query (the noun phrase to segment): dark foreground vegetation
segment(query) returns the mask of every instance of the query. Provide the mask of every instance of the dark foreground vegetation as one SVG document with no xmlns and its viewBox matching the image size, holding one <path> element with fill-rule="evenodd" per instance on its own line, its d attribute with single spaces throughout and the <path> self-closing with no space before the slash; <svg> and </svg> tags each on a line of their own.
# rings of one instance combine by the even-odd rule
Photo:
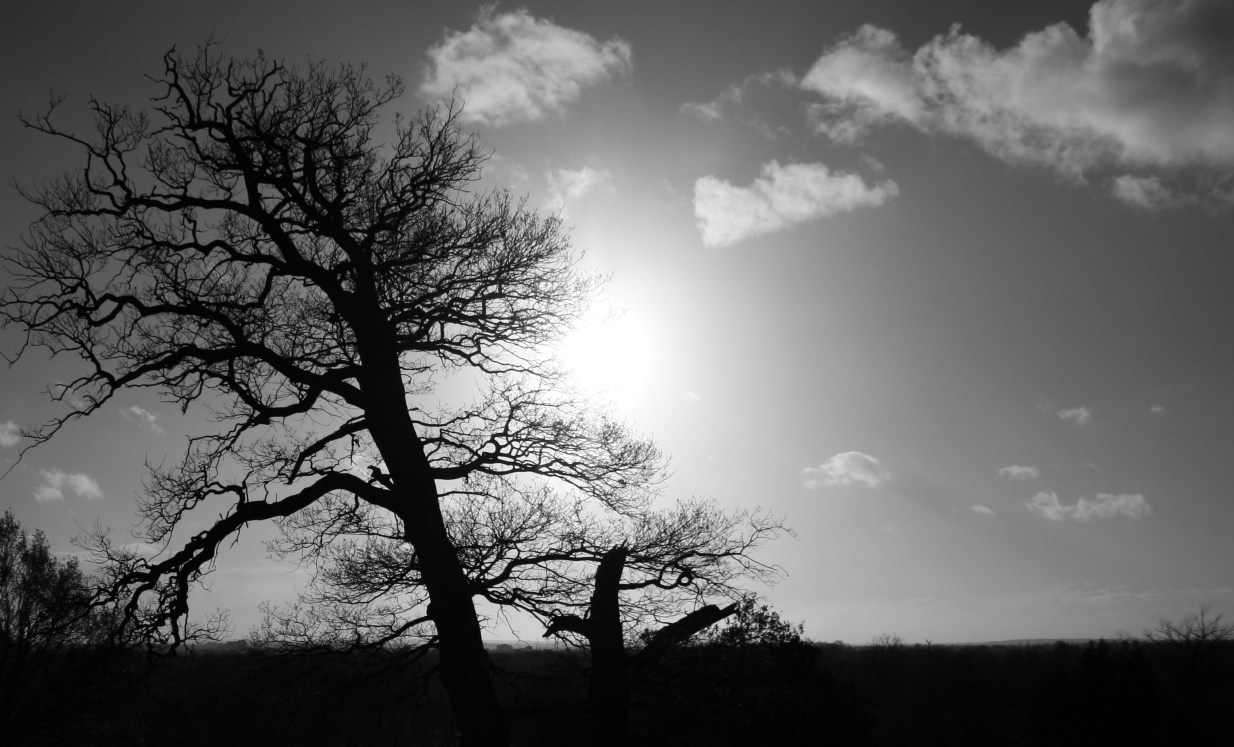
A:
<svg viewBox="0 0 1234 747">
<path fill-rule="evenodd" d="M 803 643 L 736 645 L 713 643 L 683 648 L 635 687 L 630 743 L 652 745 L 1078 745 L 1234 744 L 1234 644 L 1212 643 L 1198 656 L 1171 642 L 1101 641 L 1084 644 L 997 646 L 853 646 Z M 395 655 L 262 654 L 240 644 L 168 658 L 119 653 L 105 672 L 88 652 L 60 652 L 55 664 L 62 681 L 43 684 L 61 705 L 71 695 L 73 707 L 6 714 L 11 727 L 28 726 L 29 745 L 179 745 L 440 745 L 454 742 L 447 697 L 431 673 L 432 658 L 410 664 Z M 526 745 L 590 744 L 585 710 L 587 658 L 579 652 L 528 649 L 493 652 L 503 704 L 514 714 L 511 743 Z"/>
</svg>

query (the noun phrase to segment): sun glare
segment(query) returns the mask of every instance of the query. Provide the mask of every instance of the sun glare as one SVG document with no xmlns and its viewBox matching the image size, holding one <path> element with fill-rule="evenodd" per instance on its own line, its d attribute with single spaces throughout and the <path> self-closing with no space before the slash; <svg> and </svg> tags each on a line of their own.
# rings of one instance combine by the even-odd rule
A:
<svg viewBox="0 0 1234 747">
<path fill-rule="evenodd" d="M 584 317 L 576 328 L 557 347 L 557 358 L 570 371 L 573 383 L 586 392 L 603 396 L 616 405 L 627 406 L 637 399 L 645 387 L 649 377 L 651 360 L 651 327 L 640 321 L 632 312 L 597 303 Z"/>
</svg>

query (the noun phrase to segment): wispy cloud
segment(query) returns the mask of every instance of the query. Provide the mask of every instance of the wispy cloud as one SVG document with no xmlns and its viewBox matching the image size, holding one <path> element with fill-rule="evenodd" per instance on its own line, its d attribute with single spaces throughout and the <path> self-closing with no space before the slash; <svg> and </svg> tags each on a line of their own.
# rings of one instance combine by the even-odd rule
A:
<svg viewBox="0 0 1234 747">
<path fill-rule="evenodd" d="M 891 479 L 891 473 L 881 465 L 880 460 L 872 456 L 859 452 L 842 452 L 831 457 L 818 467 L 808 467 L 803 472 L 805 476 L 804 485 L 809 488 L 841 486 L 859 483 L 871 488 L 878 488 Z"/>
<path fill-rule="evenodd" d="M 21 440 L 20 431 L 18 424 L 11 420 L 0 424 L 0 447 L 9 448 L 18 444 Z"/>
<path fill-rule="evenodd" d="M 149 428 L 155 436 L 161 437 L 166 435 L 166 431 L 157 422 L 159 416 L 139 406 L 131 406 L 121 410 L 121 414 L 128 420 L 142 424 Z"/>
<path fill-rule="evenodd" d="M 64 490 L 70 490 L 80 498 L 91 500 L 102 498 L 103 494 L 96 480 L 85 474 L 80 473 L 70 474 L 58 469 L 41 471 L 42 482 L 35 490 L 35 500 L 40 503 L 46 503 L 64 500 Z"/>
<path fill-rule="evenodd" d="M 547 202 L 549 208 L 555 210 L 564 210 L 590 193 L 599 189 L 612 189 L 612 174 L 607 170 L 602 170 L 584 166 L 579 169 L 561 169 L 548 173 L 546 177 L 548 197 Z"/>
<path fill-rule="evenodd" d="M 1041 164 L 1074 178 L 1100 166 L 1142 170 L 1185 168 L 1228 174 L 1234 166 L 1234 61 L 1227 31 L 1234 22 L 1234 5 L 1226 0 L 1163 2 L 1159 0 L 1105 0 L 1092 6 L 1087 37 L 1063 23 L 1026 35 L 1015 47 L 1002 51 L 956 27 L 913 52 L 904 49 L 893 32 L 868 25 L 826 50 L 802 79 L 802 86 L 822 97 L 813 114 L 819 131 L 840 141 L 856 139 L 872 126 L 896 122 L 930 133 L 943 133 L 968 138 L 996 157 L 1009 162 Z M 1169 192 L 1160 181 L 1130 176 L 1115 181 L 1115 194 L 1129 203 L 1159 208 Z M 1221 180 L 1207 180 L 1213 197 Z"/>
<path fill-rule="evenodd" d="M 1178 206 L 1186 200 L 1176 195 L 1155 176 L 1120 175 L 1111 181 L 1111 193 L 1118 199 L 1134 206 L 1149 209 L 1160 209 Z"/>
<path fill-rule="evenodd" d="M 694 213 L 704 245 L 714 247 L 728 245 L 747 238 L 780 230 L 799 223 L 863 207 L 880 205 L 898 194 L 896 182 L 888 180 L 871 187 L 858 175 L 832 171 L 820 163 L 780 165 L 776 160 L 763 165 L 761 175 L 748 187 L 739 187 L 712 176 L 701 177 L 694 184 Z"/>
<path fill-rule="evenodd" d="M 1141 494 L 1116 494 L 1100 493 L 1092 500 L 1083 497 L 1074 505 L 1063 505 L 1055 492 L 1039 492 L 1039 493 L 1024 505 L 1033 513 L 1051 521 L 1064 521 L 1069 519 L 1081 522 L 1086 522 L 1094 518 L 1110 518 L 1121 516 L 1133 519 L 1140 519 L 1152 514 L 1151 507 Z"/>
<path fill-rule="evenodd" d="M 123 545 L 121 549 L 126 552 L 139 557 L 150 558 L 156 556 L 162 549 L 161 547 L 153 544 L 142 542 L 131 542 Z"/>
<path fill-rule="evenodd" d="M 983 515 L 990 516 L 995 515 L 995 511 L 987 506 L 979 504 L 976 504 L 969 507 L 972 512 Z"/>
<path fill-rule="evenodd" d="M 1059 600 L 1064 603 L 1078 604 L 1090 606 L 1155 604 L 1161 602 L 1162 594 L 1155 590 L 1137 590 L 1125 585 L 1105 586 L 1082 582 L 1074 582 L 1059 590 Z"/>
<path fill-rule="evenodd" d="M 1168 409 L 1163 405 L 1159 403 L 1153 403 L 1149 408 L 1149 412 L 1155 415 L 1162 416 L 1168 415 Z"/>
<path fill-rule="evenodd" d="M 744 80 L 727 87 L 712 101 L 704 103 L 687 103 L 682 106 L 682 111 L 706 123 L 711 123 L 727 120 L 735 121 L 748 126 L 768 137 L 774 137 L 784 131 L 765 119 L 757 102 L 749 102 L 751 92 L 796 90 L 798 81 L 794 74 L 785 68 L 749 76 Z"/>
<path fill-rule="evenodd" d="M 429 66 L 419 91 L 430 98 L 448 98 L 457 94 L 464 100 L 464 121 L 496 127 L 563 114 L 567 105 L 577 100 L 583 89 L 627 72 L 631 67 L 631 45 L 617 37 L 602 43 L 588 34 L 533 17 L 525 9 L 499 14 L 492 5 L 480 9 L 476 22 L 469 30 L 447 32 L 444 39 L 428 51 Z"/>
<path fill-rule="evenodd" d="M 998 474 L 1006 477 L 1011 480 L 1026 480 L 1037 479 L 1040 475 L 1040 471 L 1038 468 L 1031 466 L 1009 465 L 998 470 Z"/>
<path fill-rule="evenodd" d="M 1057 411 L 1056 414 L 1059 418 L 1073 421 L 1079 425 L 1085 425 L 1092 421 L 1092 413 L 1090 409 L 1084 406 L 1077 406 L 1079 407 L 1070 408 Z"/>
<path fill-rule="evenodd" d="M 1123 585 L 1102 585 L 1084 581 L 1075 581 L 1058 588 L 1036 591 L 1005 594 L 987 598 L 987 603 L 996 609 L 1040 609 L 1046 605 L 1072 604 L 1090 607 L 1100 606 L 1121 607 L 1128 605 L 1159 605 L 1166 597 L 1161 591 L 1150 589 L 1136 589 Z"/>
</svg>

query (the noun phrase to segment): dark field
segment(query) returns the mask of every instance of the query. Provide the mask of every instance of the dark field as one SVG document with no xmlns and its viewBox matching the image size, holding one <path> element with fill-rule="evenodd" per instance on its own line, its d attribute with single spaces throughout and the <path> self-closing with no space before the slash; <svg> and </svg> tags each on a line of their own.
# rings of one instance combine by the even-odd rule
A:
<svg viewBox="0 0 1234 747">
<path fill-rule="evenodd" d="M 1234 744 L 1234 644 L 1213 642 L 1199 650 L 1137 640 L 1012 646 L 852 646 L 823 644 L 687 647 L 633 680 L 632 745 L 1088 745 Z M 32 682 L 4 684 L 8 745 L 25 733 L 34 745 L 440 745 L 454 742 L 447 702 L 425 659 L 412 665 L 393 655 L 257 654 L 238 643 L 164 659 L 123 652 L 103 661 L 81 651 L 47 662 Z M 493 652 L 501 692 L 512 719 L 515 745 L 587 745 L 585 654 L 540 650 Z"/>
</svg>

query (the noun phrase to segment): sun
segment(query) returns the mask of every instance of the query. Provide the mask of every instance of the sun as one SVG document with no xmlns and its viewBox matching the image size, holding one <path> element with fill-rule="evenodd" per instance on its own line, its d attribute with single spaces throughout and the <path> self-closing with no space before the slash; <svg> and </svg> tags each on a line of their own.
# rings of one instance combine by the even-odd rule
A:
<svg viewBox="0 0 1234 747">
<path fill-rule="evenodd" d="M 556 357 L 569 371 L 574 384 L 587 393 L 599 395 L 619 406 L 629 406 L 644 393 L 650 376 L 652 359 L 652 326 L 643 322 L 633 311 L 596 303 L 556 348 Z"/>
</svg>

